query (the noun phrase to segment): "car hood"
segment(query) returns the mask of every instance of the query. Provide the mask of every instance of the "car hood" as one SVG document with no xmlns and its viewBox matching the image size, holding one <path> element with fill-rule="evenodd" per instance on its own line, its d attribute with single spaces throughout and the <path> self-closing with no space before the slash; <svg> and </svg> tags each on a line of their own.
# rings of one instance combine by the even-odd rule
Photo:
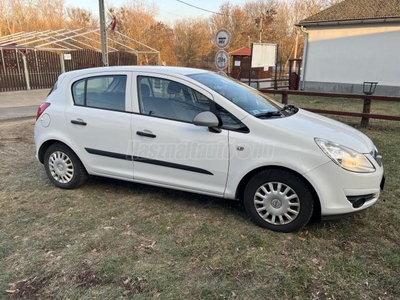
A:
<svg viewBox="0 0 400 300">
<path fill-rule="evenodd" d="M 273 123 L 273 124 L 286 132 L 290 132 L 298 137 L 311 138 L 322 138 L 342 145 L 362 153 L 370 153 L 373 149 L 374 146 L 372 141 L 365 135 L 359 131 L 349 126 L 342 123 L 326 117 L 300 109 L 297 113 L 291 116 L 279 119 L 270 119 L 265 121 Z"/>
</svg>

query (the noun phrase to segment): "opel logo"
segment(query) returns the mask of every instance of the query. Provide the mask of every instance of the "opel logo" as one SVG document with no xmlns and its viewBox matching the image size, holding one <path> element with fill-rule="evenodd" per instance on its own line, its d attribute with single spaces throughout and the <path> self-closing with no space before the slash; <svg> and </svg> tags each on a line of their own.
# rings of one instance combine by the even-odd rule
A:
<svg viewBox="0 0 400 300">
<path fill-rule="evenodd" d="M 273 199 L 271 202 L 271 206 L 276 209 L 279 209 L 282 205 L 281 201 L 277 199 Z"/>
</svg>

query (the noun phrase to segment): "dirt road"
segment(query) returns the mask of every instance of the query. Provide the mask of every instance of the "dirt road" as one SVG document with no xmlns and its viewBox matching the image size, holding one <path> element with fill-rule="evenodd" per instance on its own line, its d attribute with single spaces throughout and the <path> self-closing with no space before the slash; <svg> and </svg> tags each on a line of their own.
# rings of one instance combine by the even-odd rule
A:
<svg viewBox="0 0 400 300">
<path fill-rule="evenodd" d="M 4 92 L 0 93 L 0 121 L 15 119 L 28 118 L 33 118 L 36 114 L 37 108 L 45 99 L 50 89 L 44 89 L 42 90 L 20 91 L 8 92 Z"/>
</svg>

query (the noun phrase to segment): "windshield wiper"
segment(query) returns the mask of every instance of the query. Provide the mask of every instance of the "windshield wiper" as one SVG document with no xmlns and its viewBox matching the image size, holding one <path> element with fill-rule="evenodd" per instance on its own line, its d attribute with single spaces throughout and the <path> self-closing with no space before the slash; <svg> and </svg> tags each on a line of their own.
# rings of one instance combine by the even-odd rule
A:
<svg viewBox="0 0 400 300">
<path fill-rule="evenodd" d="M 254 114 L 255 117 L 260 118 L 265 117 L 265 118 L 269 117 L 273 117 L 278 116 L 278 117 L 282 115 L 281 111 L 267 111 L 269 112 L 264 112 L 256 114 Z"/>
<path fill-rule="evenodd" d="M 259 118 L 278 117 L 282 116 L 282 112 L 287 111 L 289 111 L 293 113 L 293 114 L 297 112 L 299 109 L 296 107 L 292 105 L 285 105 L 284 107 L 276 111 L 271 111 L 254 114 L 254 116 Z"/>
<path fill-rule="evenodd" d="M 295 113 L 299 110 L 296 106 L 292 105 L 286 105 L 281 109 L 278 111 L 282 112 L 287 110 L 289 111 L 293 111 L 291 112 Z"/>
</svg>

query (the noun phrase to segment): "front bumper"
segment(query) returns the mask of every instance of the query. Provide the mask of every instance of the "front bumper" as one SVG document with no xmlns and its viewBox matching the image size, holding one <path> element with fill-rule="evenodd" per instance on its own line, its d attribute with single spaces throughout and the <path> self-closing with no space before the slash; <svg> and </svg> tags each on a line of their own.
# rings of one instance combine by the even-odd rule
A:
<svg viewBox="0 0 400 300">
<path fill-rule="evenodd" d="M 376 171 L 372 173 L 360 173 L 350 172 L 341 168 L 332 161 L 327 163 L 304 174 L 303 174 L 313 186 L 317 193 L 321 204 L 321 218 L 324 219 L 342 215 L 352 214 L 365 209 L 373 205 L 378 199 L 380 195 L 380 191 L 384 186 L 384 176 L 383 167 L 374 162 Z"/>
</svg>

